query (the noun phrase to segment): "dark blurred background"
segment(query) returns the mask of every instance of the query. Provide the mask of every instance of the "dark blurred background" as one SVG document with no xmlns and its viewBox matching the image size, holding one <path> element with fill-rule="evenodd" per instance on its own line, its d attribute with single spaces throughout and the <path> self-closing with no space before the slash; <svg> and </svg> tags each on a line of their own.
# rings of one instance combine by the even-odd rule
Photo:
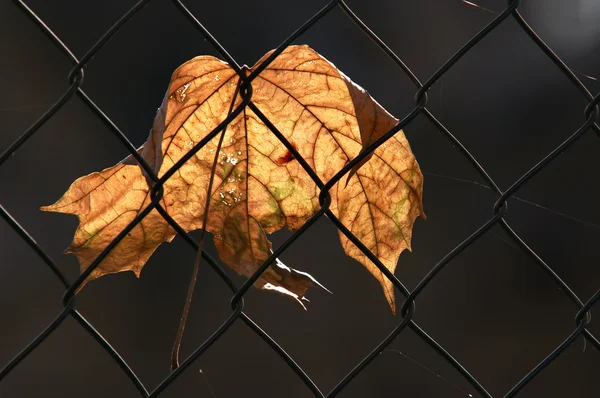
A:
<svg viewBox="0 0 600 398">
<path fill-rule="evenodd" d="M 417 299 L 416 322 L 464 365 L 495 397 L 503 395 L 574 330 L 577 308 L 546 273 L 511 241 L 497 226 L 446 266 Z M 430 91 L 428 108 L 456 135 L 504 189 L 583 124 L 586 100 L 530 40 L 512 19 L 508 19 L 450 69 Z M 277 295 L 252 289 L 246 296 L 245 311 L 296 360 L 326 393 L 401 321 L 390 312 L 378 283 L 358 263 L 343 254 L 334 224 L 323 218 L 282 255 L 283 262 L 311 273 L 335 294 L 310 289 L 308 311 Z M 56 201 L 76 177 L 111 166 L 128 153 L 101 121 L 75 96 L 0 168 L 0 202 L 74 281 L 79 272 L 76 257 L 62 254 L 77 227 L 76 217 L 39 212 L 39 207 Z M 508 221 L 521 236 L 585 302 L 600 287 L 598 185 L 600 140 L 591 130 L 528 183 L 509 202 Z M 169 1 L 153 1 L 120 30 L 85 68 L 84 90 L 137 146 L 144 142 L 173 70 L 187 59 L 200 54 L 219 55 Z M 108 276 L 89 284 L 77 298 L 77 307 L 120 353 L 151 390 L 168 374 L 170 354 L 195 254 L 180 238 L 159 248 L 137 280 L 132 272 Z M 415 222 L 413 253 L 402 253 L 396 275 L 410 289 L 449 251 L 490 218 L 496 198 L 456 148 L 421 115 L 404 130 L 425 174 L 424 207 L 429 220 Z M 459 0 L 348 0 L 349 6 L 392 48 L 423 81 L 505 6 L 505 1 L 479 0 L 480 9 Z M 0 1 L 0 68 L 3 94 L 0 98 L 0 153 L 66 91 L 71 63 L 12 1 Z M 70 317 L 0 384 L 0 397 L 136 397 L 137 392 L 110 356 Z M 191 367 L 164 392 L 163 397 L 308 397 L 311 393 L 270 347 L 239 321 L 198 360 L 199 367 Z M 0 221 L 0 366 L 4 365 L 60 313 L 63 287 L 47 267 L 4 221 Z M 187 1 L 186 5 L 239 62 L 250 65 L 281 42 L 327 2 L 323 0 L 287 1 Z M 408 329 L 339 395 L 343 397 L 466 397 L 479 395 L 456 371 Z M 295 42 L 309 44 L 367 90 L 399 119 L 411 111 L 416 90 L 407 77 L 337 8 Z M 593 0 L 527 0 L 519 7 L 526 19 L 595 94 L 600 85 L 600 3 Z M 79 58 L 135 1 L 110 0 L 91 2 L 31 0 L 27 3 Z M 600 397 L 600 354 L 580 338 L 520 393 L 524 397 Z M 229 316 L 230 291 L 206 264 L 201 271 L 181 354 L 186 357 Z M 291 233 L 285 231 L 271 236 L 275 246 L 282 243 Z M 600 336 L 600 324 L 593 318 L 588 330 Z M 244 279 L 228 271 L 239 285 Z"/>
</svg>

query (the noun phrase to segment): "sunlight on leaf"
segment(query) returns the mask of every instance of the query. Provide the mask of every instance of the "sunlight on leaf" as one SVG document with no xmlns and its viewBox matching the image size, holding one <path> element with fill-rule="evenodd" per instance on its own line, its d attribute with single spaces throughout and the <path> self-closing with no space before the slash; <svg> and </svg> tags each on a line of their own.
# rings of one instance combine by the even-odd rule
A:
<svg viewBox="0 0 600 398">
<path fill-rule="evenodd" d="M 227 126 L 220 151 L 218 134 L 165 182 L 161 205 L 186 232 L 202 228 L 205 205 L 209 203 L 206 231 L 211 232 L 222 262 L 246 277 L 253 274 L 273 251 L 266 235 L 283 228 L 295 231 L 319 209 L 319 189 L 290 152 L 248 107 Z M 307 46 L 289 46 L 252 83 L 252 101 L 297 150 L 325 183 L 363 150 L 399 122 L 332 64 Z M 403 132 L 399 132 L 360 163 L 331 190 L 331 211 L 394 273 L 400 253 L 410 247 L 413 223 L 418 215 L 424 216 L 422 208 L 422 175 Z M 213 57 L 199 56 L 183 64 L 173 73 L 168 91 L 156 116 L 149 138 L 139 151 L 160 177 L 226 118 L 232 101 L 236 107 L 242 99 L 235 95 L 239 77 L 229 65 Z M 69 251 L 77 255 L 83 272 L 115 236 L 150 202 L 148 184 L 139 166 L 129 158 L 114 167 L 77 179 L 58 202 L 41 210 L 76 214 L 81 221 Z M 163 242 L 172 240 L 176 233 L 154 209 L 102 262 L 89 277 L 88 281 L 109 273 L 131 270 L 138 274 L 156 248 Z M 254 286 L 283 294 L 302 304 L 306 289 L 319 283 L 309 275 L 286 266 L 278 260 L 256 282 Z M 341 233 L 341 243 L 347 254 L 362 263 L 381 284 L 390 307 L 395 310 L 393 284 Z M 215 153 L 217 159 L 212 192 L 207 192 Z M 250 71 L 262 63 L 268 52 Z"/>
</svg>

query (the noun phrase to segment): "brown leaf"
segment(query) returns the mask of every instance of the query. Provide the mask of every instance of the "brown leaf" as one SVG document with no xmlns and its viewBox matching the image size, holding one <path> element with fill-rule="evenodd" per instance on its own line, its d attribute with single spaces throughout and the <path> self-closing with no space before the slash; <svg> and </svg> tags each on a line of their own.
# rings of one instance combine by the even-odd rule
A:
<svg viewBox="0 0 600 398">
<path fill-rule="evenodd" d="M 356 116 L 358 121 L 361 138 L 362 148 L 361 153 L 369 146 L 395 126 L 399 121 L 391 115 L 370 96 L 367 91 L 350 80 L 349 78 L 342 74 L 342 76 L 345 80 L 353 102 Z M 370 153 L 355 166 L 353 167 L 346 180 L 347 183 L 353 175 L 366 163 L 371 159 L 374 153 Z"/>
<path fill-rule="evenodd" d="M 265 235 L 285 227 L 294 232 L 319 209 L 317 187 L 289 150 L 279 141 L 250 109 L 246 108 L 227 127 L 220 152 L 215 154 L 220 137 L 216 136 L 166 181 L 161 205 L 188 232 L 202 227 L 211 168 L 217 154 L 217 162 L 206 227 L 213 235 L 221 260 L 242 275 L 251 276 L 271 254 L 271 245 Z M 254 103 L 292 144 L 324 182 L 330 179 L 365 147 L 398 122 L 331 63 L 306 46 L 289 46 L 252 82 Z M 337 184 L 331 189 L 333 213 L 393 272 L 401 251 L 410 247 L 412 225 L 417 215 L 421 214 L 422 175 L 403 133 L 399 132 L 353 169 L 346 185 Z M 168 91 L 154 121 L 151 133 L 141 152 L 160 177 L 227 117 L 232 100 L 237 107 L 242 100 L 235 95 L 239 77 L 227 64 L 213 57 L 199 56 L 185 63 L 173 73 Z M 109 242 L 149 203 L 147 182 L 139 167 L 129 158 L 115 167 L 78 179 L 57 203 L 41 209 L 79 215 L 80 223 L 70 250 L 77 255 L 83 271 Z M 154 209 L 103 261 L 89 279 L 109 273 L 132 269 L 137 274 L 158 245 L 173 238 L 174 232 Z M 255 282 L 257 287 L 285 294 L 301 303 L 307 287 L 319 284 L 309 275 L 287 267 L 278 260 Z M 375 266 L 344 237 L 340 236 L 344 250 L 367 267 L 382 284 L 386 298 L 394 311 L 393 287 Z M 268 52 L 255 66 L 261 65 Z"/>
<path fill-rule="evenodd" d="M 346 187 L 341 187 L 339 183 L 337 192 L 338 214 L 339 219 L 380 260 L 387 269 L 394 273 L 401 252 L 405 249 L 411 249 L 412 226 L 417 216 L 425 217 L 422 208 L 422 175 L 419 167 L 411 152 L 407 141 L 403 134 L 399 132 L 374 151 L 372 158 L 349 179 Z M 351 242 L 340 232 L 340 239 L 346 253 L 360 262 L 375 276 L 382 286 L 386 299 L 395 314 L 394 288 L 391 281 Z"/>
<path fill-rule="evenodd" d="M 138 166 L 119 164 L 110 168 L 80 178 L 73 183 L 65 195 L 53 205 L 40 208 L 45 211 L 73 214 L 78 216 L 80 223 L 67 253 L 74 253 L 79 260 L 82 273 L 102 251 L 150 202 L 147 183 Z M 155 250 L 162 242 L 172 240 L 174 233 L 157 211 L 153 210 L 119 243 L 85 281 L 86 283 L 105 274 L 131 270 L 139 277 L 142 268 Z"/>
</svg>

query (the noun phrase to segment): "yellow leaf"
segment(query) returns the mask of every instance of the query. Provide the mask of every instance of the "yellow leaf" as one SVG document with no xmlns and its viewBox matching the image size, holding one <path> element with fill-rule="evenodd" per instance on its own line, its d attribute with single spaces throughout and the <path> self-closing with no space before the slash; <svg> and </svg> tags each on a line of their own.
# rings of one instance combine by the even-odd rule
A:
<svg viewBox="0 0 600 398">
<path fill-rule="evenodd" d="M 249 108 L 245 108 L 226 128 L 224 137 L 214 137 L 165 182 L 161 205 L 186 232 L 202 228 L 213 161 L 217 160 L 205 229 L 212 234 L 221 260 L 242 275 L 251 276 L 271 254 L 271 245 L 265 235 L 284 228 L 295 231 L 319 209 L 318 188 L 291 153 Z M 252 81 L 252 101 L 292 144 L 323 181 L 328 181 L 364 148 L 397 124 L 397 120 L 332 64 L 307 46 L 290 46 Z M 382 262 L 393 273 L 401 251 L 410 247 L 413 221 L 422 211 L 422 175 L 403 133 L 399 132 L 353 169 L 345 183 L 333 186 L 331 210 Z M 199 56 L 183 64 L 173 73 L 168 91 L 158 112 L 149 137 L 140 152 L 160 177 L 228 116 L 230 107 L 242 103 L 237 91 L 239 77 L 229 65 L 213 57 Z M 82 272 L 112 239 L 149 203 L 148 185 L 139 167 L 129 158 L 112 168 L 78 179 L 57 203 L 41 210 L 76 214 L 81 221 L 69 251 L 78 255 Z M 174 232 L 154 209 L 97 267 L 87 280 L 110 273 L 131 270 L 137 274 L 158 245 L 173 238 Z M 307 287 L 320 284 L 309 275 L 285 266 L 278 260 L 256 281 L 255 286 L 287 295 L 301 303 Z M 387 300 L 394 311 L 393 285 L 345 236 L 339 235 L 346 253 L 364 264 L 382 285 Z M 250 71 L 268 57 L 268 52 Z M 217 154 L 219 138 L 224 142 Z"/>
</svg>

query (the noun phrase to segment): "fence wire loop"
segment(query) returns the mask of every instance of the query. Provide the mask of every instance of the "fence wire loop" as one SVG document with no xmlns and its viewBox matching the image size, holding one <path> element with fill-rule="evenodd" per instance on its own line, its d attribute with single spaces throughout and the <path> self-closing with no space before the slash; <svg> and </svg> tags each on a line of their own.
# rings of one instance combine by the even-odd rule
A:
<svg viewBox="0 0 600 398">
<path fill-rule="evenodd" d="M 109 28 L 81 59 L 77 59 L 68 47 L 23 0 L 13 0 L 19 7 L 73 64 L 68 76 L 68 87 L 49 109 L 0 155 L 0 167 L 76 94 L 119 140 L 144 171 L 151 185 L 150 202 L 135 218 L 102 252 L 72 284 L 29 233 L 0 204 L 0 216 L 42 260 L 65 287 L 62 310 L 47 327 L 0 370 L 0 381 L 12 371 L 69 317 L 73 317 L 83 329 L 99 343 L 124 372 L 142 397 L 157 397 L 239 320 L 272 348 L 304 383 L 313 396 L 323 398 L 336 396 L 404 331 L 410 329 L 448 363 L 483 397 L 493 397 L 480 382 L 455 358 L 414 322 L 417 298 L 434 278 L 460 254 L 497 225 L 501 226 L 516 245 L 551 277 L 576 307 L 575 328 L 563 341 L 506 393 L 504 397 L 513 397 L 581 335 L 600 351 L 600 342 L 587 328 L 591 320 L 591 308 L 600 299 L 600 289 L 585 303 L 570 288 L 514 231 L 505 219 L 508 209 L 507 199 L 590 129 L 600 136 L 600 129 L 598 125 L 600 94 L 593 96 L 573 72 L 542 40 L 519 13 L 519 0 L 508 0 L 506 8 L 455 52 L 434 74 L 422 83 L 405 63 L 341 0 L 333 0 L 316 13 L 285 40 L 257 67 L 248 74 L 246 66 L 241 66 L 180 0 L 172 0 L 173 4 L 197 29 L 238 74 L 242 100 L 215 129 L 189 151 L 160 177 L 142 157 L 124 134 L 81 88 L 84 77 L 84 69 L 121 28 L 140 12 L 151 0 L 139 1 Z M 213 138 L 222 132 L 246 107 L 250 108 L 291 153 L 317 186 L 320 209 L 299 229 L 272 253 L 264 264 L 238 288 L 218 262 L 203 250 L 201 254 L 211 268 L 231 290 L 231 312 L 218 328 L 153 390 L 149 391 L 126 362 L 101 334 L 77 311 L 75 293 L 85 280 L 118 243 L 153 210 L 157 211 L 195 253 L 199 250 L 198 246 L 165 210 L 160 203 L 164 190 L 164 183 Z M 401 129 L 410 124 L 420 114 L 451 142 L 496 195 L 490 218 L 436 263 L 411 292 L 379 260 L 330 210 L 331 198 L 329 191 L 360 162 Z M 323 182 L 296 149 L 261 111 L 252 102 L 252 81 L 285 49 L 337 6 L 415 85 L 414 108 L 403 117 L 397 125 L 349 162 L 327 182 Z M 269 266 L 324 215 L 380 269 L 404 298 L 397 326 L 328 393 L 323 393 L 310 377 L 283 348 L 244 312 L 244 297 L 248 290 Z M 587 101 L 584 111 L 585 121 L 580 127 L 507 188 L 503 192 L 467 148 L 428 110 L 427 91 L 469 51 L 511 16 L 532 41 L 578 90 Z"/>
</svg>

